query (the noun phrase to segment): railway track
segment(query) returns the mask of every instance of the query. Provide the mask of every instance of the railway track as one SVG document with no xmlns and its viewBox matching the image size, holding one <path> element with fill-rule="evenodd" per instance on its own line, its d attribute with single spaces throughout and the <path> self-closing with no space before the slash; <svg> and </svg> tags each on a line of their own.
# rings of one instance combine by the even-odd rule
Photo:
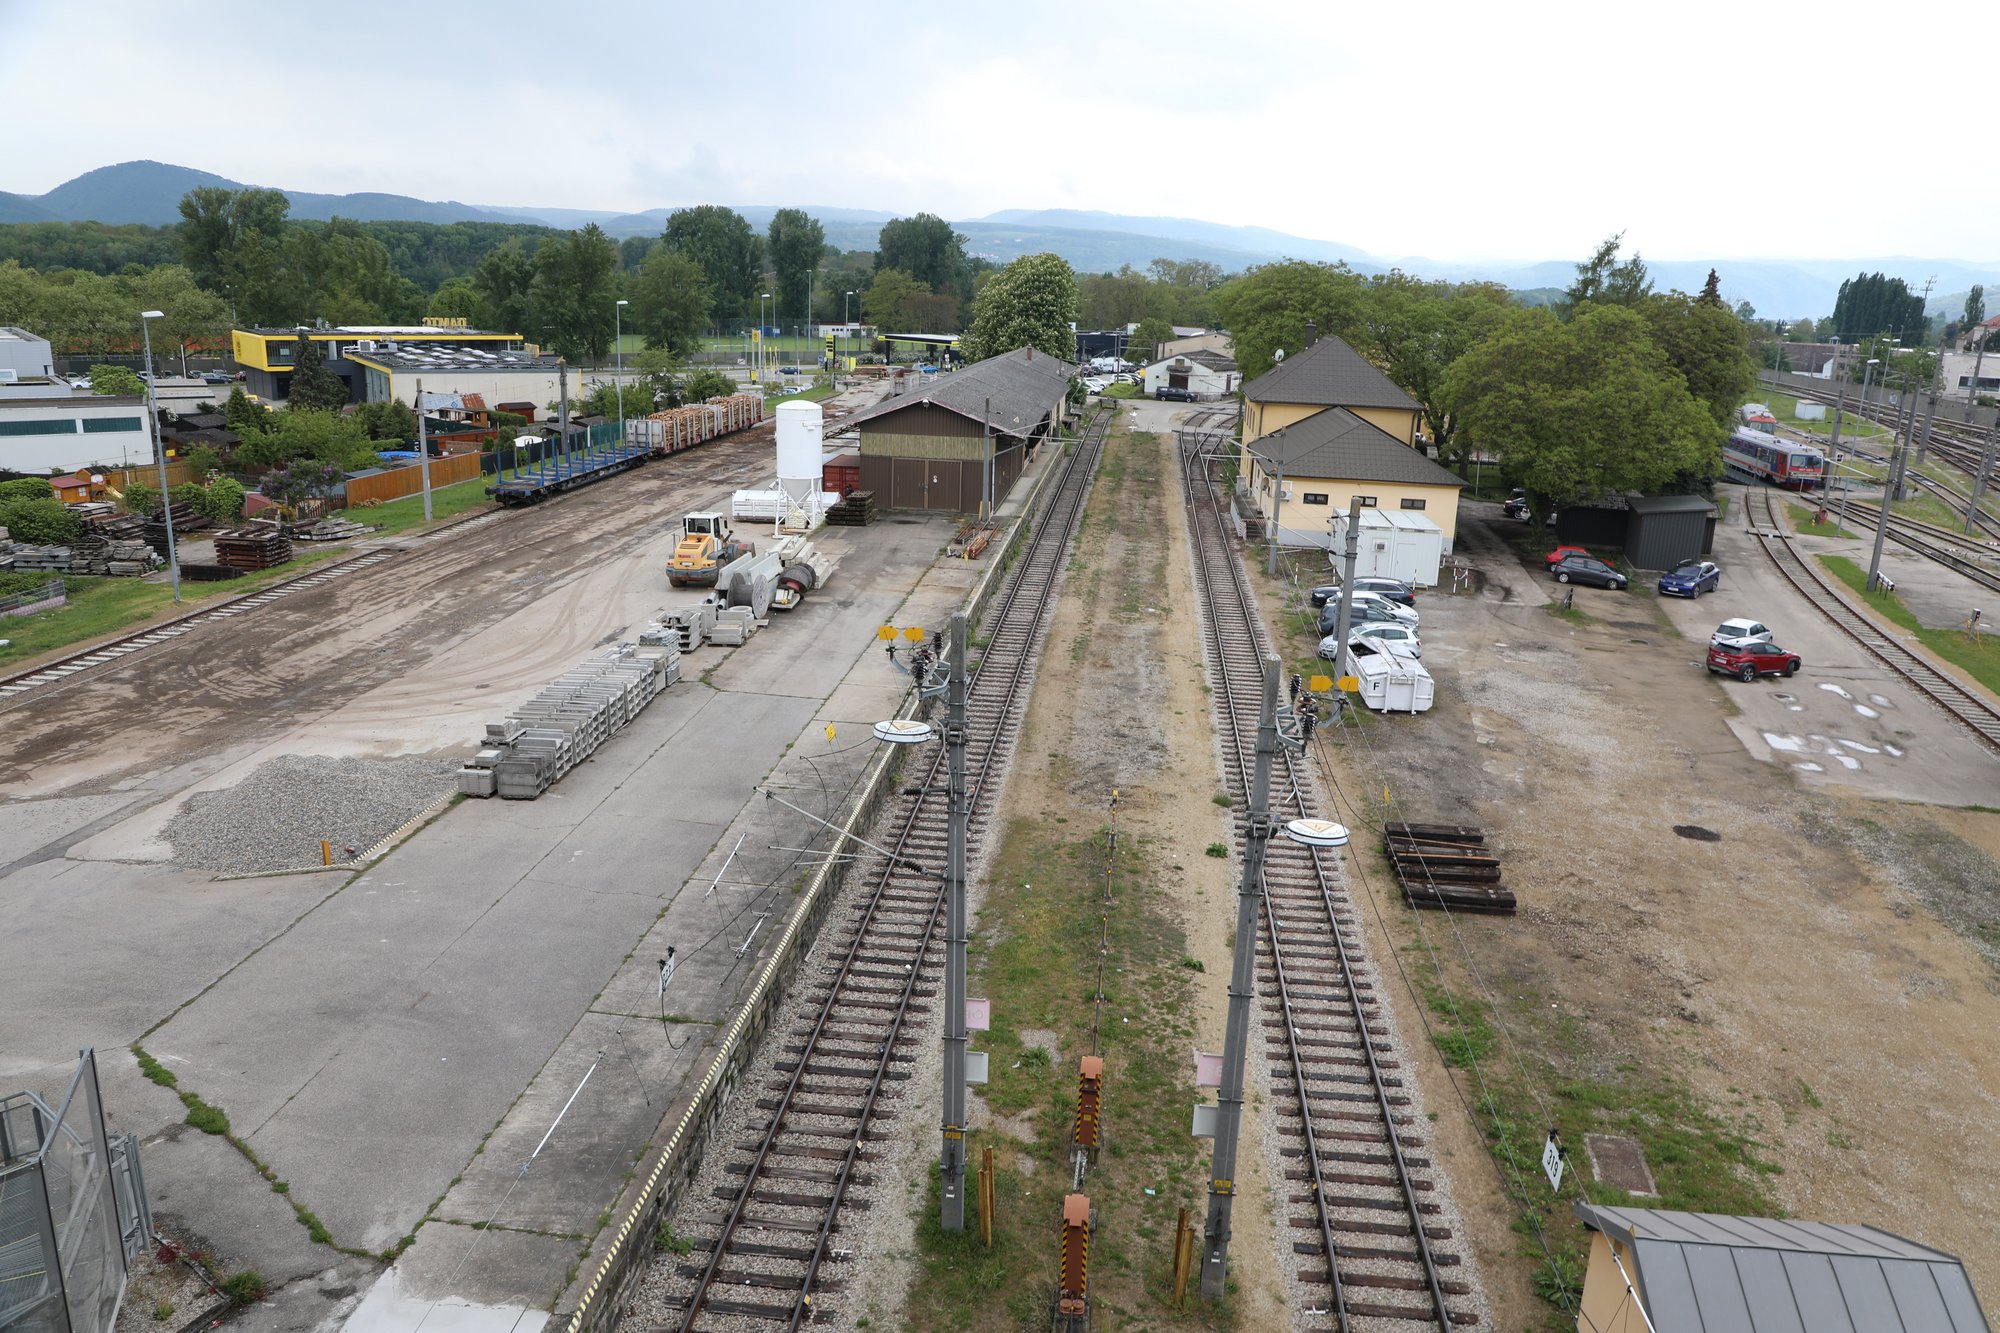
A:
<svg viewBox="0 0 2000 1333">
<path fill-rule="evenodd" d="M 1332 1318 L 1323 1328 L 1451 1328 L 1478 1323 L 1462 1258 L 1437 1198 L 1438 1171 L 1406 1087 L 1408 1078 L 1382 1016 L 1377 974 L 1362 950 L 1359 927 L 1335 855 L 1273 837 L 1266 853 L 1263 937 L 1257 954 L 1260 1020 L 1285 1174 L 1285 1211 L 1295 1252 L 1307 1261 L 1297 1274 L 1311 1313 Z M 1255 754 L 1267 640 L 1243 566 L 1229 539 L 1220 497 L 1197 458 L 1184 448 L 1180 461 L 1214 712 L 1240 852 Z M 1281 752 L 1273 762 L 1271 815 L 1277 820 L 1323 817 L 1320 799 L 1305 758 Z"/>
<path fill-rule="evenodd" d="M 843 924 L 828 923 L 823 978 L 804 986 L 804 1016 L 784 1035 L 775 1078 L 757 1090 L 758 1123 L 729 1147 L 728 1184 L 715 1190 L 722 1208 L 695 1217 L 689 1258 L 675 1265 L 664 1297 L 680 1321 L 655 1327 L 699 1330 L 763 1326 L 795 1329 L 815 1314 L 814 1297 L 841 1289 L 841 1278 L 826 1272 L 844 1209 L 868 1206 L 849 1191 L 871 1184 L 868 1168 L 894 1131 L 883 1126 L 911 1110 L 897 1094 L 914 1056 L 915 1031 L 941 990 L 944 905 L 942 877 L 949 835 L 941 745 L 878 825 L 890 831 L 877 839 L 891 855 L 871 854 L 856 867 L 861 889 Z M 972 798 L 969 859 L 976 858 L 999 799 L 1000 779 L 1024 715 L 1060 579 L 1101 452 L 1110 414 L 1098 414 L 1064 465 L 1007 582 L 977 631 L 986 643 L 969 678 L 967 779 Z"/>
<path fill-rule="evenodd" d="M 1915 553 L 1953 570 L 1991 590 L 2000 592 L 2000 571 L 1971 557 L 1972 551 L 1995 554 L 1992 544 L 1938 526 L 1898 516 L 1892 511 L 1889 518 L 1888 535 L 1898 544 Z M 1850 501 L 1846 507 L 1848 514 L 1868 525 L 1879 524 L 1881 512 L 1879 506 Z"/>
<path fill-rule="evenodd" d="M 1751 529 L 1776 568 L 1821 614 L 1992 748 L 2000 751 L 2000 711 L 1907 649 L 1865 615 L 1853 609 L 1812 562 L 1798 552 L 1781 524 L 1778 497 L 1768 491 L 1764 496 L 1767 525 Z"/>
</svg>

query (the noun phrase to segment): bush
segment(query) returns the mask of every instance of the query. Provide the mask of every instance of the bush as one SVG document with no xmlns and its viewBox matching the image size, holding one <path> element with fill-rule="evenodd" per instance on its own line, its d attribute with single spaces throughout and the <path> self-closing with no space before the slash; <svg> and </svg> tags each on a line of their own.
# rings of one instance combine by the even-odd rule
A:
<svg viewBox="0 0 2000 1333">
<path fill-rule="evenodd" d="M 160 501 L 159 491 L 143 483 L 132 483 L 126 487 L 123 496 L 123 502 L 127 511 L 135 514 L 148 515 L 158 508 Z"/>
<path fill-rule="evenodd" d="M 222 469 L 222 459 L 220 453 L 211 445 L 204 444 L 195 447 L 187 455 L 184 461 L 194 476 L 203 478 Z"/>
<path fill-rule="evenodd" d="M 218 524 L 227 524 L 235 521 L 241 517 L 248 494 L 241 484 L 227 477 L 220 477 L 208 485 L 195 502 L 197 512 Z"/>
<path fill-rule="evenodd" d="M 43 478 L 23 477 L 0 483 L 0 501 L 16 499 L 53 499 L 55 494 L 52 484 Z"/>
<path fill-rule="evenodd" d="M 9 529 L 11 541 L 39 545 L 63 545 L 74 541 L 81 532 L 81 520 L 55 499 L 0 499 L 0 526 Z"/>
<path fill-rule="evenodd" d="M 488 413 L 490 426 L 499 427 L 509 427 L 518 428 L 528 424 L 528 418 L 522 414 L 497 410 L 493 410 Z"/>
<path fill-rule="evenodd" d="M 232 1305 L 240 1308 L 253 1304 L 262 1299 L 266 1291 L 265 1282 L 255 1269 L 247 1269 L 228 1276 L 220 1284 L 220 1289 Z"/>
<path fill-rule="evenodd" d="M 702 402 L 712 397 L 730 395 L 738 392 L 738 386 L 732 378 L 715 370 L 706 369 L 690 374 L 680 382 L 680 396 L 683 403 L 692 404 Z"/>
</svg>

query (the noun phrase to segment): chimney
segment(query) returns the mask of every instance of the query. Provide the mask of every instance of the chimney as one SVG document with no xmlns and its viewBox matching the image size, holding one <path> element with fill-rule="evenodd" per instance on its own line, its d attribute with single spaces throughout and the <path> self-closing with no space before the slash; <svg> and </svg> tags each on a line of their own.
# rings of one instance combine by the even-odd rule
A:
<svg viewBox="0 0 2000 1333">
<path fill-rule="evenodd" d="M 1026 346 L 1026 360 L 1030 362 L 1032 361 L 1034 353 L 1034 349 L 1032 345 Z"/>
<path fill-rule="evenodd" d="M 1314 322 L 1309 319 L 1306 324 L 1305 331 L 1304 346 L 1309 348 L 1315 344 L 1318 335 Z"/>
</svg>

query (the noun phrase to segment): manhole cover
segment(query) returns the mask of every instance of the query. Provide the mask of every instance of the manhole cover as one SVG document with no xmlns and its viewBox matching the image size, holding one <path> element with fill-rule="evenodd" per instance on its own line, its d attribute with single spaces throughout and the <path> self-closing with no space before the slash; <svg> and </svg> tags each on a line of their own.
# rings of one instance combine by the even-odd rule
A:
<svg viewBox="0 0 2000 1333">
<path fill-rule="evenodd" d="M 1776 700 L 1788 703 L 1795 701 L 1795 696 L 1788 693 L 1780 692 L 1773 692 L 1772 697 Z"/>
<path fill-rule="evenodd" d="M 1640 1145 L 1628 1137 L 1586 1133 L 1584 1138 L 1593 1176 L 1601 1183 L 1609 1184 L 1630 1194 L 1646 1197 L 1657 1197 L 1657 1188 Z"/>
<path fill-rule="evenodd" d="M 1676 835 L 1687 839 L 1706 842 L 1720 842 L 1723 835 L 1704 827 L 1693 825 L 1675 825 L 1672 830 Z"/>
</svg>

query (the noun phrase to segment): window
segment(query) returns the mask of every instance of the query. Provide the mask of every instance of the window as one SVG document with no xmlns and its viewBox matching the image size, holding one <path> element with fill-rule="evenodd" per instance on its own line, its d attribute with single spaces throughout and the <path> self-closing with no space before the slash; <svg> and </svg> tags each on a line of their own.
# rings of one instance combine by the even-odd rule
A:
<svg viewBox="0 0 2000 1333">
<path fill-rule="evenodd" d="M 9 421 L 0 421 L 0 436 L 16 436 L 62 434 L 76 434 L 75 419 L 18 419 Z"/>
<path fill-rule="evenodd" d="M 1353 498 L 1364 508 L 1372 508 L 1376 507 L 1378 502 L 1377 497 L 1369 495 L 1360 495 Z"/>
<path fill-rule="evenodd" d="M 1400 502 L 1401 509 L 1408 511 L 1420 511 L 1426 509 L 1426 500 L 1422 498 L 1403 498 Z"/>
<path fill-rule="evenodd" d="M 144 428 L 141 418 L 131 417 L 98 419 L 84 418 L 81 423 L 83 432 L 87 434 L 94 433 L 135 432 Z"/>
<path fill-rule="evenodd" d="M 1323 506 L 1329 503 L 1328 493 L 1305 492 L 1303 496 L 1303 503 L 1307 505 L 1319 505 Z"/>
</svg>

